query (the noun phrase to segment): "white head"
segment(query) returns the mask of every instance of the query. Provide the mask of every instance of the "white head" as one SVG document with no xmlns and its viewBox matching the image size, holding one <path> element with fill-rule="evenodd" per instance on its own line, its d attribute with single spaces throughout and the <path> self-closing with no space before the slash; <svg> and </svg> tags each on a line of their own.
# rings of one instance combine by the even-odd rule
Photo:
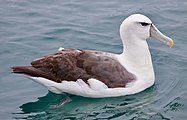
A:
<svg viewBox="0 0 187 120">
<path fill-rule="evenodd" d="M 120 32 L 121 38 L 124 44 L 127 45 L 129 43 L 133 44 L 140 43 L 136 40 L 145 41 L 146 41 L 147 38 L 152 37 L 165 43 L 171 47 L 173 46 L 173 40 L 170 38 L 162 34 L 153 24 L 151 20 L 147 17 L 143 15 L 139 14 L 133 14 L 125 19 L 122 23 L 120 27 Z"/>
<path fill-rule="evenodd" d="M 120 27 L 120 34 L 123 44 L 124 48 L 123 53 L 119 55 L 118 59 L 120 62 L 127 70 L 135 75 L 137 79 L 137 82 L 133 84 L 135 84 L 135 91 L 139 91 L 151 86 L 154 82 L 155 80 L 154 71 L 152 63 L 151 54 L 150 54 L 148 45 L 146 39 L 150 37 L 152 37 L 165 43 L 171 47 L 173 46 L 173 40 L 170 38 L 162 34 L 153 24 L 151 20 L 147 17 L 143 15 L 139 14 L 134 14 L 125 19 L 122 23 Z"/>
</svg>

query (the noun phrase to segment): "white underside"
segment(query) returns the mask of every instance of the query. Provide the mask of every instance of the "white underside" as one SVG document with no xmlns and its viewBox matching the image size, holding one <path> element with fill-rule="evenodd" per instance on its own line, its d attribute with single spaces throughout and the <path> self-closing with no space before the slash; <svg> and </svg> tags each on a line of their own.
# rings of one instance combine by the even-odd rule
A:
<svg viewBox="0 0 187 120">
<path fill-rule="evenodd" d="M 67 93 L 80 96 L 95 98 L 108 97 L 114 97 L 127 95 L 134 94 L 140 92 L 149 87 L 151 87 L 137 80 L 130 84 L 125 88 L 119 87 L 121 88 L 109 88 L 103 83 L 98 80 L 92 78 L 88 80 L 88 84 L 86 84 L 83 80 L 79 79 L 76 82 L 72 81 L 64 81 L 60 83 L 57 83 L 52 81 L 45 78 L 39 77 L 28 77 L 30 78 L 34 81 L 46 87 L 48 90 L 57 94 Z"/>
</svg>

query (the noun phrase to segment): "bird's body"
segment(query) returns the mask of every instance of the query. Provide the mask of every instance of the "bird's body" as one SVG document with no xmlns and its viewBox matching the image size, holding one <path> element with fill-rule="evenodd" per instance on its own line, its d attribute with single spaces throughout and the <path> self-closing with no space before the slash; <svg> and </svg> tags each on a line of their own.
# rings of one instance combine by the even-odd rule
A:
<svg viewBox="0 0 187 120">
<path fill-rule="evenodd" d="M 66 93 L 87 97 L 97 98 L 102 97 L 110 97 L 128 95 L 140 92 L 153 85 L 155 81 L 154 71 L 148 45 L 146 40 L 148 37 L 152 37 L 157 38 L 166 43 L 172 48 L 173 41 L 168 37 L 160 33 L 152 23 L 150 19 L 143 15 L 136 14 L 131 16 L 124 20 L 120 27 L 120 34 L 124 47 L 125 45 L 123 52 L 120 54 L 115 54 L 111 53 L 94 51 L 74 49 L 65 49 L 61 50 L 54 54 L 48 55 L 38 59 L 31 62 L 31 66 L 27 66 L 15 67 L 12 68 L 14 73 L 24 74 L 36 82 L 40 83 L 44 86 L 49 90 L 55 93 L 61 94 Z"/>
<path fill-rule="evenodd" d="M 45 56 L 41 58 L 35 60 L 31 62 L 32 66 L 28 66 L 18 67 L 13 68 L 15 73 L 20 73 L 28 75 L 37 82 L 44 85 L 51 91 L 56 93 L 60 93 L 67 92 L 73 94 L 89 97 L 102 97 L 104 94 L 101 94 L 103 89 L 104 90 L 110 89 L 110 93 L 106 94 L 106 91 L 104 96 L 111 96 L 112 89 L 117 88 L 123 88 L 127 87 L 128 83 L 136 82 L 136 76 L 126 70 L 121 64 L 118 60 L 118 56 L 115 54 L 104 52 L 90 51 L 86 50 L 72 49 L 64 49 L 56 53 Z M 72 86 L 74 91 L 72 91 Z"/>
</svg>

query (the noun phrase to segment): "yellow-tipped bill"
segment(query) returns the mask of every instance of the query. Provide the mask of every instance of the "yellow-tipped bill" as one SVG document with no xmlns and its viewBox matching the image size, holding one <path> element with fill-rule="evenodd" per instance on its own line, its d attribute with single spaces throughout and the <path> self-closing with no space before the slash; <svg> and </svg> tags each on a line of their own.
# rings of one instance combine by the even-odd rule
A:
<svg viewBox="0 0 187 120">
<path fill-rule="evenodd" d="M 172 39 L 163 34 L 152 24 L 150 30 L 150 36 L 158 40 L 159 40 L 167 45 L 171 48 L 173 47 L 174 43 Z"/>
<path fill-rule="evenodd" d="M 174 42 L 171 38 L 169 42 L 169 47 L 172 48 L 174 44 Z"/>
</svg>

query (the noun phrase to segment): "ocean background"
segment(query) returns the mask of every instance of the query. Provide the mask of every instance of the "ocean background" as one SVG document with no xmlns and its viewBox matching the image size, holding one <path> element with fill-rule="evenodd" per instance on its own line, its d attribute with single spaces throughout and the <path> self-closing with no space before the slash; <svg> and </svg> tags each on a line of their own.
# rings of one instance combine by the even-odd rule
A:
<svg viewBox="0 0 187 120">
<path fill-rule="evenodd" d="M 32 120 L 99 120 L 103 119 L 124 120 L 187 120 L 187 0 L 143 0 L 139 1 L 135 0 L 86 0 L 1 0 L 0 7 L 0 120 L 23 120 L 27 119 Z M 24 76 L 11 74 L 10 66 L 29 65 L 32 60 L 50 53 L 56 52 L 59 47 L 85 49 L 121 53 L 122 49 L 122 43 L 119 36 L 119 27 L 121 23 L 125 18 L 134 13 L 140 13 L 148 16 L 159 30 L 173 39 L 175 43 L 172 49 L 161 43 L 151 38 L 148 41 L 153 61 L 156 77 L 156 81 L 153 86 L 140 93 L 133 95 L 120 97 L 95 99 L 87 98 L 76 96 L 71 96 L 73 101 L 61 108 L 51 108 L 51 105 L 60 103 L 64 96 L 62 95 L 57 95 L 47 91 L 47 89 L 25 77 Z"/>
</svg>

